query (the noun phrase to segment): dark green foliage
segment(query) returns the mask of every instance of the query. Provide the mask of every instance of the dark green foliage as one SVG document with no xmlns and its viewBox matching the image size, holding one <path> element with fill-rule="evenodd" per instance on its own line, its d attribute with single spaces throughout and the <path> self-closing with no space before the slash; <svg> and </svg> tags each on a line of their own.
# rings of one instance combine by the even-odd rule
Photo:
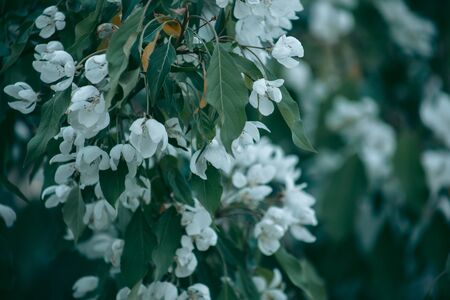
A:
<svg viewBox="0 0 450 300">
<path fill-rule="evenodd" d="M 127 286 L 131 288 L 140 280 L 144 277 L 149 270 L 152 257 L 152 252 L 156 244 L 156 238 L 153 233 L 150 225 L 144 211 L 137 209 L 127 227 L 125 234 L 125 244 L 121 261 L 121 272 L 123 279 Z"/>
</svg>

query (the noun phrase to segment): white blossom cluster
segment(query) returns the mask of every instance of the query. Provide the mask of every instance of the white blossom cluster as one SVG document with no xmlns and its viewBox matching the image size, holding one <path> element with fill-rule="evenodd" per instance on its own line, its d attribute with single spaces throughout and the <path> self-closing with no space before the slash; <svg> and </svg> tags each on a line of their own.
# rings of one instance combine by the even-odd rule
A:
<svg viewBox="0 0 450 300">
<path fill-rule="evenodd" d="M 54 138 L 59 144 L 59 153 L 49 159 L 49 163 L 58 165 L 54 176 L 55 184 L 45 188 L 41 196 L 46 208 L 54 208 L 66 203 L 75 186 L 85 193 L 93 191 L 92 199 L 85 202 L 85 212 L 82 220 L 93 235 L 77 244 L 77 250 L 90 259 L 102 259 L 111 266 L 110 274 L 119 273 L 125 243 L 118 228 L 121 208 L 130 213 L 152 202 L 151 196 L 152 182 L 139 170 L 149 169 L 166 155 L 189 159 L 189 168 L 192 174 L 206 180 L 208 167 L 218 169 L 232 184 L 222 197 L 224 207 L 239 203 L 254 209 L 264 209 L 264 214 L 254 228 L 254 237 L 262 254 L 272 255 L 281 247 L 280 241 L 288 231 L 295 239 L 311 243 L 316 239 L 305 226 L 318 224 L 313 207 L 315 199 L 304 190 L 305 186 L 296 184 L 300 174 L 297 157 L 285 155 L 282 150 L 261 136 L 260 131 L 271 132 L 262 122 L 247 121 L 240 136 L 233 141 L 230 154 L 221 141 L 219 128 L 213 139 L 200 147 L 181 125 L 179 118 L 163 116 L 164 121 L 159 121 L 149 114 L 133 116 L 125 128 L 112 124 L 109 105 L 105 99 L 110 86 L 106 54 L 97 51 L 77 63 L 58 40 L 36 45 L 32 67 L 39 73 L 40 80 L 54 92 L 55 102 L 61 93 L 70 94 L 70 102 L 65 113 L 67 121 Z M 235 1 L 234 14 L 237 19 L 236 30 L 237 40 L 245 47 L 268 47 L 272 57 L 288 69 L 299 65 L 298 58 L 303 57 L 303 47 L 297 39 L 286 35 L 302 6 L 298 0 L 281 0 L 263 1 Z M 168 270 L 178 278 L 186 278 L 194 273 L 198 264 L 196 251 L 206 251 L 217 244 L 218 237 L 213 224 L 213 217 L 196 199 L 193 207 L 175 201 L 171 204 L 181 216 L 181 225 L 185 230 L 174 258 L 174 266 Z M 282 88 L 284 79 L 271 80 L 264 77 L 255 79 L 247 102 L 263 116 L 273 114 L 276 105 L 283 101 Z M 208 287 L 197 282 L 180 293 L 172 282 L 154 282 L 140 287 L 137 293 L 137 299 L 206 299 L 211 299 Z M 13 98 L 8 106 L 25 114 L 33 113 L 41 97 L 25 81 L 5 86 L 4 92 Z M 102 172 L 116 171 L 125 165 L 127 169 L 124 185 L 125 189 L 113 205 L 107 200 L 100 184 Z M 54 6 L 45 9 L 35 22 L 42 38 L 48 38 L 65 27 L 65 16 Z M 253 278 L 262 298 L 286 299 L 279 270 L 275 270 L 270 284 L 260 277 Z M 79 279 L 73 286 L 73 298 L 83 298 L 95 294 L 101 280 L 95 276 L 87 276 Z M 9 227 L 16 218 L 14 210 L 0 204 L 0 214 Z M 101 142 L 102 133 L 112 133 L 114 126 L 117 140 L 114 144 Z M 127 287 L 119 291 L 116 299 L 127 299 L 131 292 Z M 75 239 L 74 233 L 68 229 L 66 239 Z M 226 6 L 228 1 L 218 1 L 221 7 Z"/>
<path fill-rule="evenodd" d="M 383 16 L 388 24 L 392 37 L 397 44 L 404 50 L 406 54 L 416 54 L 421 56 L 428 57 L 433 54 L 433 39 L 436 34 L 436 29 L 433 23 L 426 19 L 415 14 L 406 4 L 403 0 L 374 0 L 375 5 Z"/>
<path fill-rule="evenodd" d="M 198 262 L 196 257 L 193 251 L 195 248 L 199 251 L 207 251 L 210 246 L 215 246 L 218 238 L 216 232 L 210 227 L 212 223 L 212 219 L 208 211 L 196 200 L 194 208 L 188 205 L 183 205 L 182 209 L 182 215 L 181 224 L 185 229 L 186 234 L 182 236 L 181 243 L 181 248 L 177 249 L 175 255 L 176 267 L 174 272 L 177 277 L 182 278 L 190 276 L 196 269 Z"/>
<path fill-rule="evenodd" d="M 148 285 L 140 284 L 135 295 L 134 299 L 143 300 L 211 300 L 210 293 L 208 287 L 203 284 L 198 283 L 190 286 L 179 294 L 177 287 L 173 283 L 156 281 L 151 283 Z M 95 276 L 84 276 L 77 280 L 73 286 L 73 297 L 77 299 L 83 298 L 88 295 L 94 296 L 99 284 L 99 278 Z M 132 293 L 132 289 L 125 287 L 117 291 L 116 300 L 127 300 Z"/>
<path fill-rule="evenodd" d="M 437 202 L 437 208 L 442 212 L 446 219 L 450 221 L 450 199 L 446 195 L 441 195 L 440 191 L 450 188 L 450 131 L 449 133 L 450 120 L 449 116 L 450 112 L 450 95 L 437 88 L 428 95 L 427 95 L 422 103 L 420 110 L 420 114 L 423 124 L 430 129 L 435 137 L 439 140 L 441 146 L 434 149 L 427 149 L 422 154 L 422 164 L 424 168 L 427 180 L 427 183 L 431 193 L 431 198 Z"/>
<path fill-rule="evenodd" d="M 138 290 L 136 299 L 143 300 L 148 300 L 152 299 L 157 300 L 210 300 L 211 298 L 209 288 L 203 284 L 198 283 L 190 286 L 184 291 L 179 294 L 177 288 L 173 283 L 167 282 L 154 282 L 146 286 L 141 284 Z M 116 297 L 116 300 L 126 300 L 132 291 L 126 287 L 119 291 Z"/>
<path fill-rule="evenodd" d="M 243 46 L 250 48 L 243 53 L 251 59 L 255 59 L 255 55 L 264 61 L 269 56 L 264 47 L 272 47 L 271 54 L 278 62 L 289 68 L 295 67 L 298 63 L 297 59 L 303 57 L 304 53 L 302 45 L 296 38 L 284 35 L 292 28 L 292 21 L 299 18 L 295 15 L 304 9 L 299 0 L 246 0 L 242 1 L 234 1 L 233 15 L 237 20 L 235 27 L 236 41 Z M 216 0 L 217 5 L 222 8 L 226 7 L 230 2 L 229 0 Z M 278 39 L 274 46 L 273 41 Z"/>
<path fill-rule="evenodd" d="M 333 107 L 326 117 L 326 124 L 329 129 L 343 136 L 351 149 L 356 149 L 366 167 L 369 177 L 374 181 L 379 181 L 387 178 L 391 173 L 391 161 L 396 148 L 396 143 L 395 132 L 389 125 L 378 118 L 378 107 L 376 103 L 373 99 L 366 97 L 358 101 L 352 101 L 343 97 L 339 97 L 335 99 Z"/>
<path fill-rule="evenodd" d="M 252 144 L 248 144 L 235 154 L 236 158 L 229 176 L 232 182 L 232 189 L 224 192 L 223 201 L 224 205 L 231 205 L 235 203 L 241 203 L 252 209 L 264 206 L 265 199 L 277 198 L 273 186 L 278 185 L 283 186 L 279 192 L 279 203 L 269 206 L 261 219 L 254 228 L 254 235 L 258 241 L 258 246 L 261 252 L 266 255 L 272 255 L 279 249 L 281 240 L 288 231 L 296 240 L 307 242 L 314 242 L 315 238 L 305 226 L 318 224 L 312 205 L 316 204 L 314 197 L 304 191 L 305 185 L 296 185 L 295 181 L 299 178 L 301 171 L 297 168 L 298 160 L 297 156 L 286 156 L 282 149 L 272 144 L 265 138 L 261 139 L 255 125 L 251 123 L 255 128 Z"/>
<path fill-rule="evenodd" d="M 319 0 L 312 3 L 310 14 L 310 31 L 312 35 L 326 43 L 331 44 L 337 43 L 341 37 L 351 32 L 354 27 L 354 19 L 353 14 L 349 11 L 347 7 L 340 5 L 340 1 L 332 0 Z"/>
<path fill-rule="evenodd" d="M 274 269 L 272 279 L 268 283 L 267 279 L 261 276 L 254 276 L 252 279 L 257 289 L 260 294 L 261 299 L 266 300 L 266 299 L 283 300 L 287 300 L 288 298 L 284 291 L 284 284 L 282 280 L 282 276 L 280 271 L 278 269 Z"/>
</svg>

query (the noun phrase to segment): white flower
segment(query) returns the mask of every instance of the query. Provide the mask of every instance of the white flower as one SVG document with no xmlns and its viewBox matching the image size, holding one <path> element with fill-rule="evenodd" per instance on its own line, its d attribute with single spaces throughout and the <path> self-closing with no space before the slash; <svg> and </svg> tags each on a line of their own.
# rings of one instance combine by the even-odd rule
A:
<svg viewBox="0 0 450 300">
<path fill-rule="evenodd" d="M 185 208 L 182 214 L 181 225 L 185 227 L 186 233 L 190 236 L 196 235 L 200 234 L 203 230 L 211 225 L 212 219 L 208 211 L 202 206 L 197 201 L 195 207 L 193 207 L 186 205 L 183 207 Z"/>
<path fill-rule="evenodd" d="M 56 183 L 60 185 L 63 184 L 67 183 L 76 170 L 75 159 L 76 158 L 76 154 L 58 154 L 56 155 L 50 159 L 49 163 L 51 164 L 56 163 L 65 163 L 58 166 L 58 167 L 55 173 L 54 179 Z"/>
<path fill-rule="evenodd" d="M 44 199 L 48 196 L 49 196 L 45 201 L 45 207 L 48 208 L 52 208 L 57 206 L 58 204 L 63 203 L 66 201 L 69 194 L 72 188 L 64 184 L 60 184 L 62 185 L 55 185 L 47 187 L 42 193 L 42 199 Z"/>
<path fill-rule="evenodd" d="M 279 249 L 280 245 L 279 241 L 284 235 L 289 226 L 295 222 L 295 219 L 287 209 L 280 208 L 276 207 L 270 207 L 260 222 L 256 224 L 254 231 L 255 236 L 258 240 L 258 247 L 262 253 L 269 256 L 275 253 Z"/>
<path fill-rule="evenodd" d="M 54 53 L 56 51 L 64 51 L 64 47 L 61 42 L 57 41 L 50 41 L 47 43 L 39 44 L 35 46 L 34 51 L 35 49 L 34 57 L 36 61 L 46 60 L 46 57 L 50 54 Z"/>
<path fill-rule="evenodd" d="M 316 237 L 305 227 L 299 224 L 295 224 L 291 225 L 289 230 L 292 235 L 296 240 L 301 241 L 308 243 L 312 243 L 316 241 Z"/>
<path fill-rule="evenodd" d="M 76 158 L 75 165 L 77 169 L 80 173 L 80 187 L 84 188 L 83 187 L 87 185 L 92 185 L 96 184 L 99 180 L 99 170 L 105 170 L 109 168 L 109 158 L 107 153 L 96 146 L 86 146 L 80 150 L 77 154 Z"/>
<path fill-rule="evenodd" d="M 144 298 L 146 299 L 159 300 L 176 300 L 178 296 L 178 292 L 177 289 L 175 285 L 169 282 L 161 282 L 157 281 L 159 282 L 152 282 L 148 287 Z"/>
<path fill-rule="evenodd" d="M 282 100 L 282 95 L 279 87 L 283 86 L 284 80 L 280 79 L 272 81 L 268 81 L 263 78 L 258 80 L 253 83 L 253 88 L 249 100 L 250 103 L 253 107 L 258 109 L 262 115 L 267 116 L 273 113 L 274 107 L 272 101 L 278 103 Z"/>
<path fill-rule="evenodd" d="M 73 297 L 76 298 L 83 298 L 86 294 L 95 290 L 98 286 L 99 282 L 99 278 L 95 276 L 84 276 L 86 277 L 82 277 L 75 282 L 72 288 L 73 290 Z"/>
<path fill-rule="evenodd" d="M 181 225 L 185 227 L 187 235 L 182 237 L 182 244 L 187 248 L 193 248 L 192 240 L 194 241 L 196 246 L 198 250 L 203 251 L 208 250 L 210 246 L 215 246 L 217 243 L 217 234 L 213 229 L 209 227 L 212 223 L 212 219 L 208 211 L 196 200 L 195 207 L 184 205 L 182 215 L 181 221 Z"/>
<path fill-rule="evenodd" d="M 55 33 L 56 30 L 60 30 L 64 29 L 66 24 L 65 21 L 65 15 L 61 12 L 60 12 L 56 6 L 51 6 L 46 8 L 40 16 L 35 20 L 35 25 L 40 31 L 39 35 L 43 38 L 48 38 Z"/>
<path fill-rule="evenodd" d="M 361 139 L 360 154 L 370 177 L 375 180 L 388 177 L 391 171 L 392 161 L 396 147 L 395 130 L 389 125 L 377 120 L 366 120 L 361 122 L 355 130 L 355 132 L 359 132 Z"/>
<path fill-rule="evenodd" d="M 43 82 L 48 84 L 53 83 L 57 83 L 50 86 L 52 90 L 57 91 L 62 91 L 70 87 L 72 83 L 74 77 L 75 71 L 75 64 L 73 59 L 71 55 L 63 50 L 58 50 L 44 55 L 41 60 L 33 61 L 33 68 L 40 73 L 40 78 Z"/>
<path fill-rule="evenodd" d="M 116 300 L 128 300 L 131 293 L 131 289 L 127 287 L 123 287 L 125 288 L 120 289 L 117 294 L 116 296 Z M 140 284 L 139 288 L 136 295 L 135 299 L 143 300 L 147 300 L 149 298 L 146 298 L 147 288 L 142 284 Z"/>
<path fill-rule="evenodd" d="M 281 225 L 276 223 L 270 219 L 263 218 L 261 221 L 256 224 L 254 232 L 255 232 L 255 236 L 258 240 L 258 247 L 262 253 L 269 256 L 275 253 L 279 249 L 280 245 L 279 240 L 283 237 L 285 233 L 285 229 Z"/>
<path fill-rule="evenodd" d="M 269 132 L 271 131 L 262 123 L 257 121 L 246 121 L 243 131 L 239 137 L 232 142 L 232 151 L 235 156 L 244 151 L 244 148 L 260 141 L 260 136 L 259 129 L 263 129 Z"/>
<path fill-rule="evenodd" d="M 314 210 L 310 207 L 316 203 L 316 201 L 314 197 L 303 190 L 304 186 L 295 186 L 292 180 L 287 180 L 286 185 L 286 189 L 283 194 L 283 198 L 282 199 L 288 209 L 294 218 L 299 222 L 305 225 L 317 225 L 317 221 Z"/>
<path fill-rule="evenodd" d="M 296 167 L 298 161 L 298 157 L 294 155 L 286 155 L 281 148 L 270 143 L 270 142 L 267 138 L 263 137 L 260 142 L 253 145 L 249 145 L 241 152 L 236 155 L 235 164 L 233 165 L 237 168 L 248 168 L 255 164 L 260 163 L 264 165 L 272 165 L 277 171 L 274 180 L 283 183 L 286 178 L 290 178 L 297 179 L 300 175 L 300 171 Z"/>
<path fill-rule="evenodd" d="M 108 256 L 111 249 L 112 245 L 116 240 L 111 234 L 103 232 L 94 232 L 91 238 L 87 240 L 76 245 L 77 250 L 83 255 L 90 259 L 90 260 L 99 259 L 103 257 L 105 261 Z"/>
<path fill-rule="evenodd" d="M 106 59 L 106 54 L 102 54 L 98 55 L 95 55 L 86 60 L 85 67 L 85 75 L 88 80 L 93 84 L 96 84 L 102 81 L 108 74 L 108 63 Z"/>
<path fill-rule="evenodd" d="M 83 218 L 83 222 L 88 225 L 93 229 L 100 230 L 106 229 L 110 225 L 112 221 L 114 221 L 117 215 L 116 211 L 107 200 L 102 199 L 92 203 L 88 203 L 86 206 L 86 210 L 85 214 Z"/>
<path fill-rule="evenodd" d="M 422 162 L 426 174 L 428 185 L 431 191 L 436 196 L 442 188 L 450 187 L 450 152 L 442 150 L 439 151 L 435 150 L 428 150 L 423 153 L 422 158 Z"/>
<path fill-rule="evenodd" d="M 130 177 L 134 177 L 137 171 L 137 167 L 142 164 L 142 157 L 136 149 L 129 144 L 116 144 L 110 151 L 110 165 L 112 170 L 116 172 L 120 160 L 122 156 L 128 167 Z"/>
<path fill-rule="evenodd" d="M 4 221 L 7 227 L 11 227 L 14 223 L 16 219 L 16 213 L 9 207 L 5 205 L 0 204 L 0 216 Z"/>
<path fill-rule="evenodd" d="M 70 154 L 70 153 L 72 149 L 73 145 L 75 145 L 77 151 L 84 146 L 85 138 L 81 133 L 76 131 L 72 126 L 61 127 L 59 134 L 54 137 L 56 139 L 62 137 L 63 141 L 60 143 L 59 148 L 62 154 Z"/>
<path fill-rule="evenodd" d="M 89 85 L 77 89 L 72 93 L 71 104 L 68 109 L 68 121 L 71 126 L 86 138 L 90 138 L 96 135 L 100 131 L 109 125 L 110 119 L 103 96 L 97 88 L 91 85 Z"/>
<path fill-rule="evenodd" d="M 283 65 L 288 68 L 292 68 L 298 65 L 299 62 L 292 57 L 296 57 L 300 58 L 304 56 L 304 50 L 302 44 L 295 38 L 290 36 L 282 35 L 276 43 L 272 51 L 272 55 L 277 61 Z"/>
<path fill-rule="evenodd" d="M 205 173 L 207 168 L 207 162 L 210 162 L 216 169 L 220 169 L 227 173 L 230 171 L 232 159 L 225 149 L 223 145 L 219 143 L 217 137 L 212 140 L 210 144 L 205 147 L 205 149 L 196 151 L 192 156 L 190 162 L 190 171 L 205 180 L 208 178 Z"/>
<path fill-rule="evenodd" d="M 178 298 L 178 300 L 211 300 L 210 292 L 208 287 L 202 284 L 198 283 L 188 287 L 188 290 L 183 292 Z"/>
<path fill-rule="evenodd" d="M 297 19 L 296 13 L 303 9 L 299 0 L 279 0 L 273 1 L 247 0 L 245 1 L 235 1 L 234 10 L 234 17 L 239 20 L 235 24 L 236 39 L 240 44 L 261 47 L 267 42 L 271 43 L 273 40 L 278 38 L 292 28 L 291 20 Z M 263 60 L 267 59 L 267 54 L 264 50 L 254 49 L 259 58 Z M 256 59 L 253 55 L 244 51 L 244 54 L 251 59 Z"/>
<path fill-rule="evenodd" d="M 192 244 L 191 238 L 187 236 L 183 236 L 181 241 L 182 247 L 176 250 L 175 256 L 176 266 L 175 271 L 175 275 L 179 278 L 184 278 L 190 276 L 195 270 L 198 264 L 197 258 L 193 252 L 192 252 L 194 248 Z"/>
<path fill-rule="evenodd" d="M 235 187 L 239 189 L 239 196 L 241 200 L 252 208 L 255 208 L 258 204 L 262 200 L 266 197 L 272 192 L 272 188 L 267 184 L 273 180 L 277 171 L 275 167 L 271 165 L 264 165 L 257 163 L 250 167 L 245 175 L 241 171 L 237 171 L 233 174 L 232 178 L 232 182 Z"/>
<path fill-rule="evenodd" d="M 59 51 L 64 50 L 64 48 L 62 44 L 58 41 L 50 41 L 49 43 L 45 44 L 39 44 L 35 46 L 35 51 L 37 52 L 33 55 L 37 61 L 45 59 L 46 55 L 47 55 L 54 52 L 55 51 Z"/>
<path fill-rule="evenodd" d="M 24 114 L 30 113 L 35 109 L 38 98 L 37 94 L 33 90 L 27 83 L 23 82 L 18 82 L 12 85 L 9 85 L 4 88 L 4 92 L 17 100 L 12 102 L 8 102 L 8 105 L 12 108 Z"/>
<path fill-rule="evenodd" d="M 338 7 L 329 1 L 315 1 L 311 8 L 310 23 L 310 29 L 312 34 L 316 37 L 330 44 L 338 42 L 339 38 L 352 30 L 354 26 L 354 19 L 352 14 L 346 10 Z"/>
<path fill-rule="evenodd" d="M 254 276 L 252 279 L 258 291 L 261 295 L 261 300 L 288 300 L 287 295 L 283 291 L 283 286 L 281 272 L 277 269 L 273 269 L 273 277 L 269 285 L 265 278 L 260 276 Z"/>
<path fill-rule="evenodd" d="M 131 289 L 127 287 L 124 287 L 118 291 L 116 295 L 116 300 L 128 300 L 128 296 L 130 295 L 131 291 Z"/>
<path fill-rule="evenodd" d="M 208 227 L 204 229 L 197 235 L 194 235 L 193 237 L 196 247 L 199 251 L 206 251 L 208 250 L 210 246 L 214 246 L 217 244 L 217 240 L 218 238 L 216 233 L 212 228 Z"/>
<path fill-rule="evenodd" d="M 198 262 L 194 253 L 190 249 L 186 248 L 180 248 L 176 250 L 175 257 L 176 263 L 177 265 L 175 269 L 175 275 L 179 278 L 184 278 L 190 276 L 195 270 L 197 266 Z"/>
<path fill-rule="evenodd" d="M 436 136 L 444 142 L 446 146 L 450 148 L 450 116 L 450 95 L 449 95 L 440 91 L 435 98 L 430 99 L 426 99 L 421 106 L 420 111 L 420 115 L 423 122 L 427 127 L 431 129 Z"/>
<path fill-rule="evenodd" d="M 164 125 L 154 119 L 138 118 L 140 119 L 135 120 L 130 127 L 131 134 L 130 135 L 130 142 L 140 153 L 144 159 L 152 157 L 158 149 L 162 151 L 165 150 L 168 144 L 168 137 L 167 132 Z"/>
<path fill-rule="evenodd" d="M 119 196 L 119 200 L 123 206 L 129 209 L 134 212 L 139 206 L 142 200 L 145 204 L 149 204 L 151 200 L 151 183 L 149 179 L 142 176 L 138 177 L 134 177 L 126 176 L 125 181 L 125 191 Z"/>
<path fill-rule="evenodd" d="M 120 267 L 121 257 L 123 252 L 124 244 L 124 240 L 120 239 L 116 239 L 111 245 L 105 254 L 104 258 L 106 263 L 107 262 L 111 263 L 114 267 L 118 268 Z"/>
</svg>

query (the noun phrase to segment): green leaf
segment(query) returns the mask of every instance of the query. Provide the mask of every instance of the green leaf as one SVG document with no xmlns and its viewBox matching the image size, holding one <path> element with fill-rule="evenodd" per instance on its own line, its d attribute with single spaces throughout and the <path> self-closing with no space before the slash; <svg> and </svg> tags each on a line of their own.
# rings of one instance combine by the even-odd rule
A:
<svg viewBox="0 0 450 300">
<path fill-rule="evenodd" d="M 216 246 L 223 260 L 230 266 L 237 269 L 237 282 L 241 285 L 242 290 L 246 297 L 245 299 L 259 299 L 259 294 L 254 283 L 251 278 L 247 269 L 246 263 L 246 259 L 245 255 L 236 245 L 236 243 L 224 234 L 223 230 L 217 230 L 218 239 L 217 246 Z"/>
<path fill-rule="evenodd" d="M 283 118 L 291 131 L 293 141 L 296 146 L 304 150 L 313 152 L 317 152 L 309 140 L 305 133 L 303 123 L 300 117 L 300 113 L 298 105 L 294 99 L 291 96 L 286 88 L 283 85 L 280 89 L 282 94 L 282 101 L 276 104 Z"/>
<path fill-rule="evenodd" d="M 57 135 L 60 129 L 60 120 L 66 111 L 70 103 L 70 94 L 71 90 L 70 88 L 64 91 L 55 93 L 55 95 L 42 106 L 41 113 L 41 119 L 36 133 L 32 139 L 29 142 L 27 146 L 27 152 L 24 165 L 27 165 L 36 160 L 45 153 L 49 141 L 56 135 Z"/>
<path fill-rule="evenodd" d="M 396 151 L 393 159 L 394 173 L 399 180 L 401 187 L 406 194 L 406 200 L 407 208 L 417 216 L 421 214 L 424 206 L 428 197 L 425 175 L 421 162 L 421 142 L 418 136 L 414 132 L 405 131 L 400 136 L 397 145 Z"/>
<path fill-rule="evenodd" d="M 215 47 L 207 72 L 206 80 L 207 82 L 206 101 L 216 109 L 219 115 L 219 123 L 221 131 L 221 139 L 228 151 L 230 151 L 232 141 L 240 136 L 247 120 L 245 111 L 245 107 L 248 101 L 248 92 L 239 70 L 234 62 L 233 57 L 219 44 Z"/>
<path fill-rule="evenodd" d="M 235 64 L 238 68 L 240 72 L 248 76 L 254 81 L 255 81 L 264 77 L 262 73 L 258 67 L 256 66 L 254 62 L 249 60 L 246 58 L 235 53 L 230 53 L 235 62 Z"/>
<path fill-rule="evenodd" d="M 239 298 L 236 294 L 233 288 L 229 283 L 225 282 L 222 286 L 222 288 L 217 300 L 238 300 Z"/>
<path fill-rule="evenodd" d="M 208 168 L 206 172 L 207 180 L 203 180 L 197 176 L 193 176 L 191 184 L 197 199 L 198 199 L 203 206 L 207 209 L 213 217 L 215 213 L 219 207 L 223 190 L 221 183 L 221 177 L 220 173 L 217 169 L 213 168 Z"/>
<path fill-rule="evenodd" d="M 108 48 L 106 55 L 108 63 L 108 70 L 110 77 L 110 89 L 105 98 L 106 103 L 108 108 L 110 106 L 113 98 L 116 95 L 120 80 L 128 65 L 131 50 L 139 35 L 142 29 L 142 26 L 147 6 L 138 8 L 133 12 L 112 36 Z"/>
<path fill-rule="evenodd" d="M 134 214 L 126 230 L 124 239 L 125 243 L 121 261 L 121 270 L 125 283 L 129 287 L 131 287 L 144 277 L 148 270 L 151 259 L 152 252 L 156 244 L 156 240 L 142 210 L 138 208 Z"/>
<path fill-rule="evenodd" d="M 345 238 L 353 232 L 356 210 L 358 206 L 358 202 L 366 190 L 367 182 L 364 166 L 358 157 L 354 155 L 347 160 L 344 164 L 331 178 L 331 182 L 324 192 L 322 200 L 322 217 L 325 228 L 337 241 Z"/>
<path fill-rule="evenodd" d="M 281 248 L 275 253 L 275 257 L 282 268 L 292 283 L 303 291 L 307 299 L 318 300 L 327 299 L 325 287 L 322 279 L 318 275 L 313 267 L 307 260 L 303 259 L 299 260 L 293 256 L 286 252 L 285 248 Z"/>
<path fill-rule="evenodd" d="M 96 31 L 97 26 L 100 21 L 101 13 L 105 3 L 105 0 L 99 0 L 97 2 L 95 10 L 91 12 L 88 16 L 75 25 L 75 41 L 73 45 L 67 51 L 77 58 L 81 59 L 85 50 L 91 46 L 92 37 L 92 33 Z"/>
<path fill-rule="evenodd" d="M 114 207 L 119 196 L 124 192 L 125 188 L 125 178 L 128 173 L 128 169 L 125 162 L 121 160 L 116 171 L 109 169 L 104 171 L 100 171 L 99 181 L 100 183 L 101 189 L 104 195 L 106 200 Z"/>
<path fill-rule="evenodd" d="M 218 237 L 217 248 L 226 263 L 241 269 L 246 269 L 245 256 L 241 252 L 234 242 L 227 236 L 225 234 L 222 230 L 218 230 L 217 233 Z"/>
<path fill-rule="evenodd" d="M 155 49 L 151 55 L 149 59 L 149 66 L 147 70 L 147 81 L 149 92 L 148 90 L 149 96 L 153 104 L 154 104 L 157 98 L 166 78 L 170 71 L 170 67 L 176 58 L 176 52 L 170 41 L 165 44 Z"/>
<path fill-rule="evenodd" d="M 297 103 L 291 96 L 289 92 L 284 85 L 280 88 L 282 95 L 282 100 L 276 104 L 284 120 L 291 131 L 292 139 L 295 145 L 301 149 L 312 152 L 318 152 L 311 143 L 306 135 L 304 130 L 303 121 L 301 120 L 299 107 Z M 269 80 L 273 80 L 278 79 L 266 69 L 267 75 L 268 73 Z"/>
<path fill-rule="evenodd" d="M 239 282 L 242 287 L 243 292 L 245 296 L 245 299 L 260 299 L 260 295 L 252 279 L 251 275 L 252 274 L 245 269 L 239 267 L 238 272 L 237 281 Z"/>
<path fill-rule="evenodd" d="M 181 225 L 181 219 L 174 207 L 167 209 L 160 218 L 156 226 L 155 231 L 158 243 L 152 254 L 153 263 L 155 264 L 155 270 L 154 281 L 159 281 L 168 270 L 172 263 L 175 255 L 175 252 L 180 245 L 180 242 L 183 232 Z"/>
<path fill-rule="evenodd" d="M 67 199 L 62 209 L 63 219 L 65 223 L 72 232 L 74 236 L 76 242 L 82 234 L 86 226 L 83 220 L 84 215 L 86 211 L 86 207 L 84 202 L 82 198 L 81 191 L 78 185 L 77 185 L 70 191 Z"/>
<path fill-rule="evenodd" d="M 25 27 L 13 45 L 12 45 L 10 50 L 11 54 L 6 58 L 0 71 L 0 75 L 2 74 L 14 64 L 19 58 L 25 48 L 26 45 L 34 27 L 34 23 L 33 23 L 27 27 Z"/>
<path fill-rule="evenodd" d="M 447 257 L 445 269 L 445 273 L 446 271 L 449 275 L 450 273 L 450 252 L 449 255 Z"/>
<path fill-rule="evenodd" d="M 15 281 L 15 276 L 10 276 L 15 273 L 16 265 L 14 262 L 13 249 L 12 251 L 13 246 L 11 242 L 2 235 L 0 235 L 0 270 L 3 270 L 0 273 L 0 289 L 5 290 L 9 290 L 13 289 Z"/>
<path fill-rule="evenodd" d="M 0 172 L 0 184 L 3 186 L 8 190 L 13 193 L 18 197 L 28 203 L 30 203 L 30 202 L 27 197 L 23 194 L 17 186 L 11 182 L 9 180 L 5 174 L 2 173 L 4 172 Z"/>
<path fill-rule="evenodd" d="M 121 76 L 119 80 L 119 84 L 122 89 L 122 96 L 120 100 L 118 100 L 117 104 L 115 105 L 120 106 L 123 102 L 130 94 L 136 86 L 138 84 L 140 77 L 140 69 L 138 66 L 138 68 L 128 71 L 124 72 Z"/>
<path fill-rule="evenodd" d="M 192 206 L 194 205 L 191 189 L 185 177 L 181 173 L 178 168 L 178 161 L 174 156 L 167 155 L 160 161 L 160 165 L 162 173 L 164 180 L 168 186 L 172 189 L 173 194 L 176 200 Z"/>
<path fill-rule="evenodd" d="M 126 1 L 123 1 L 122 4 L 122 19 L 124 20 L 128 17 L 139 2 L 139 0 L 130 0 Z"/>
</svg>

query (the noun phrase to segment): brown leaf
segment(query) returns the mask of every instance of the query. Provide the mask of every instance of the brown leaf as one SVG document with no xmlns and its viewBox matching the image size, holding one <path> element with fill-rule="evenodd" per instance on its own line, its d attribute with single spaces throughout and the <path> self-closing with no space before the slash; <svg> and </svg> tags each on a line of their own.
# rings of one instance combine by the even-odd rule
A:
<svg viewBox="0 0 450 300">
<path fill-rule="evenodd" d="M 156 14 L 155 16 L 157 19 L 159 23 L 163 24 L 163 31 L 168 35 L 173 37 L 178 38 L 181 36 L 182 31 L 182 27 L 179 21 L 177 20 L 161 14 Z"/>
<path fill-rule="evenodd" d="M 146 72 L 148 68 L 149 64 L 149 59 L 155 48 L 157 40 L 158 40 L 160 33 L 160 31 L 158 31 L 155 36 L 153 40 L 144 48 L 141 58 L 142 67 L 144 72 Z"/>
<path fill-rule="evenodd" d="M 119 27 L 120 26 L 122 25 L 122 19 L 121 21 L 122 15 L 122 10 L 119 10 L 117 14 L 112 17 L 111 22 L 113 24 Z"/>
<path fill-rule="evenodd" d="M 172 36 L 176 38 L 179 38 L 181 34 L 182 30 L 181 24 L 177 21 L 169 21 L 163 26 L 163 30 L 167 35 Z"/>
</svg>

